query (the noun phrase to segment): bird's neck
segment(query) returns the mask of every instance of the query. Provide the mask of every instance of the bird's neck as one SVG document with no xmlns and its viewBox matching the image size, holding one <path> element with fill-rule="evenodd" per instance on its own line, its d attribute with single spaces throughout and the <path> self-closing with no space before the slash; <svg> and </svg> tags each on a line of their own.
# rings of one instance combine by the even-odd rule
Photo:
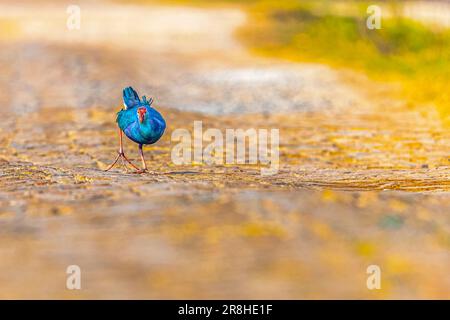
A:
<svg viewBox="0 0 450 320">
<path fill-rule="evenodd" d="M 151 124 L 149 119 L 145 119 L 142 123 L 139 123 L 139 128 L 142 134 L 145 136 L 149 134 L 150 134 L 152 129 Z"/>
<path fill-rule="evenodd" d="M 139 122 L 139 127 L 142 128 L 150 128 L 150 121 L 148 118 L 146 119 L 142 122 Z"/>
</svg>

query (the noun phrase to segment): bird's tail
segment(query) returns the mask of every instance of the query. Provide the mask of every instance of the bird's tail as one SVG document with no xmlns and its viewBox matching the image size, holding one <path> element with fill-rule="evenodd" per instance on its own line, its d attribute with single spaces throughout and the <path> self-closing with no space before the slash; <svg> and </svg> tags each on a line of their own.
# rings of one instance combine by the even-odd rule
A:
<svg viewBox="0 0 450 320">
<path fill-rule="evenodd" d="M 131 86 L 124 89 L 123 90 L 123 98 L 125 109 L 134 107 L 139 106 L 140 102 L 140 100 L 138 94 Z"/>
</svg>

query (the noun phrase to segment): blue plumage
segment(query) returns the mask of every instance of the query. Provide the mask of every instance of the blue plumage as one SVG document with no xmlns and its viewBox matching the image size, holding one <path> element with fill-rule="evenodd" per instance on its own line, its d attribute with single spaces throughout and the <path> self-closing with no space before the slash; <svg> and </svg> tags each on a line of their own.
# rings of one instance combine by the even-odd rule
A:
<svg viewBox="0 0 450 320">
<path fill-rule="evenodd" d="M 166 126 L 165 120 L 158 111 L 151 107 L 153 99 L 147 100 L 145 96 L 140 99 L 136 91 L 132 87 L 128 87 L 123 90 L 123 99 L 125 108 L 118 112 L 116 121 L 119 127 L 119 149 L 117 157 L 114 161 L 105 171 L 112 169 L 121 158 L 135 168 L 137 173 L 143 173 L 147 172 L 147 166 L 144 158 L 143 149 L 143 145 L 152 144 L 158 141 L 164 133 Z M 130 139 L 139 145 L 139 152 L 143 166 L 141 170 L 125 156 L 122 140 L 122 131 Z"/>
<path fill-rule="evenodd" d="M 117 119 L 116 120 L 120 128 L 129 139 L 139 144 L 152 144 L 158 141 L 164 133 L 166 126 L 165 120 L 163 118 L 160 113 L 151 107 L 152 99 L 149 102 L 144 95 L 141 102 L 138 95 L 132 87 L 128 87 L 123 90 L 123 98 L 125 106 L 117 115 Z"/>
</svg>

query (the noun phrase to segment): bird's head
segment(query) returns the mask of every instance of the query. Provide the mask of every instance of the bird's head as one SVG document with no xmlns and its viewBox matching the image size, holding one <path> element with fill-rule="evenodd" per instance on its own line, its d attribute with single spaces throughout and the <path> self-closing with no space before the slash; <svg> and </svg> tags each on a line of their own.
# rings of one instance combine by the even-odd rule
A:
<svg viewBox="0 0 450 320">
<path fill-rule="evenodd" d="M 145 107 L 141 107 L 137 109 L 137 113 L 140 123 L 143 123 L 144 119 L 145 121 L 146 112 L 147 114 L 147 109 Z"/>
</svg>

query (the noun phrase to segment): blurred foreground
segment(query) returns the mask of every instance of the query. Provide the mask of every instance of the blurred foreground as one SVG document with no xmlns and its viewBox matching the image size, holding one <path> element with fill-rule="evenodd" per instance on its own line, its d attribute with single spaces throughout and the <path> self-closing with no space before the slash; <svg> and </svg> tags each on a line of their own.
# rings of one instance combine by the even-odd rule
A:
<svg viewBox="0 0 450 320">
<path fill-rule="evenodd" d="M 438 298 L 450 298 L 450 231 L 449 128 L 443 125 L 440 114 L 420 105 L 414 108 L 385 94 L 391 86 L 373 83 L 359 74 L 336 71 L 323 65 L 284 63 L 252 56 L 232 37 L 236 28 L 246 22 L 246 15 L 237 9 L 211 9 L 111 4 L 81 5 L 83 20 L 81 30 L 67 31 L 65 5 L 40 4 L 37 16 L 36 5 L 25 3 L 19 7 L 11 2 L 0 4 L 0 26 L 8 26 L 8 32 L 0 32 L 1 103 L 0 156 L 0 298 Z M 214 166 L 174 166 L 171 161 L 171 132 L 179 127 L 191 130 L 194 120 L 202 120 L 205 128 L 280 128 L 280 174 L 262 178 L 258 167 L 242 165 Z M 121 89 L 131 84 L 142 94 L 153 95 L 168 124 L 168 131 L 157 145 L 145 148 L 151 173 L 141 176 L 118 170 L 108 173 L 101 171 L 112 160 L 117 149 L 115 113 L 121 106 Z M 82 269 L 82 291 L 66 290 L 66 267 L 75 263 Z M 366 288 L 366 268 L 375 263 L 382 270 L 382 289 L 371 291 Z M 137 146 L 126 143 L 127 154 L 137 158 Z"/>
</svg>

